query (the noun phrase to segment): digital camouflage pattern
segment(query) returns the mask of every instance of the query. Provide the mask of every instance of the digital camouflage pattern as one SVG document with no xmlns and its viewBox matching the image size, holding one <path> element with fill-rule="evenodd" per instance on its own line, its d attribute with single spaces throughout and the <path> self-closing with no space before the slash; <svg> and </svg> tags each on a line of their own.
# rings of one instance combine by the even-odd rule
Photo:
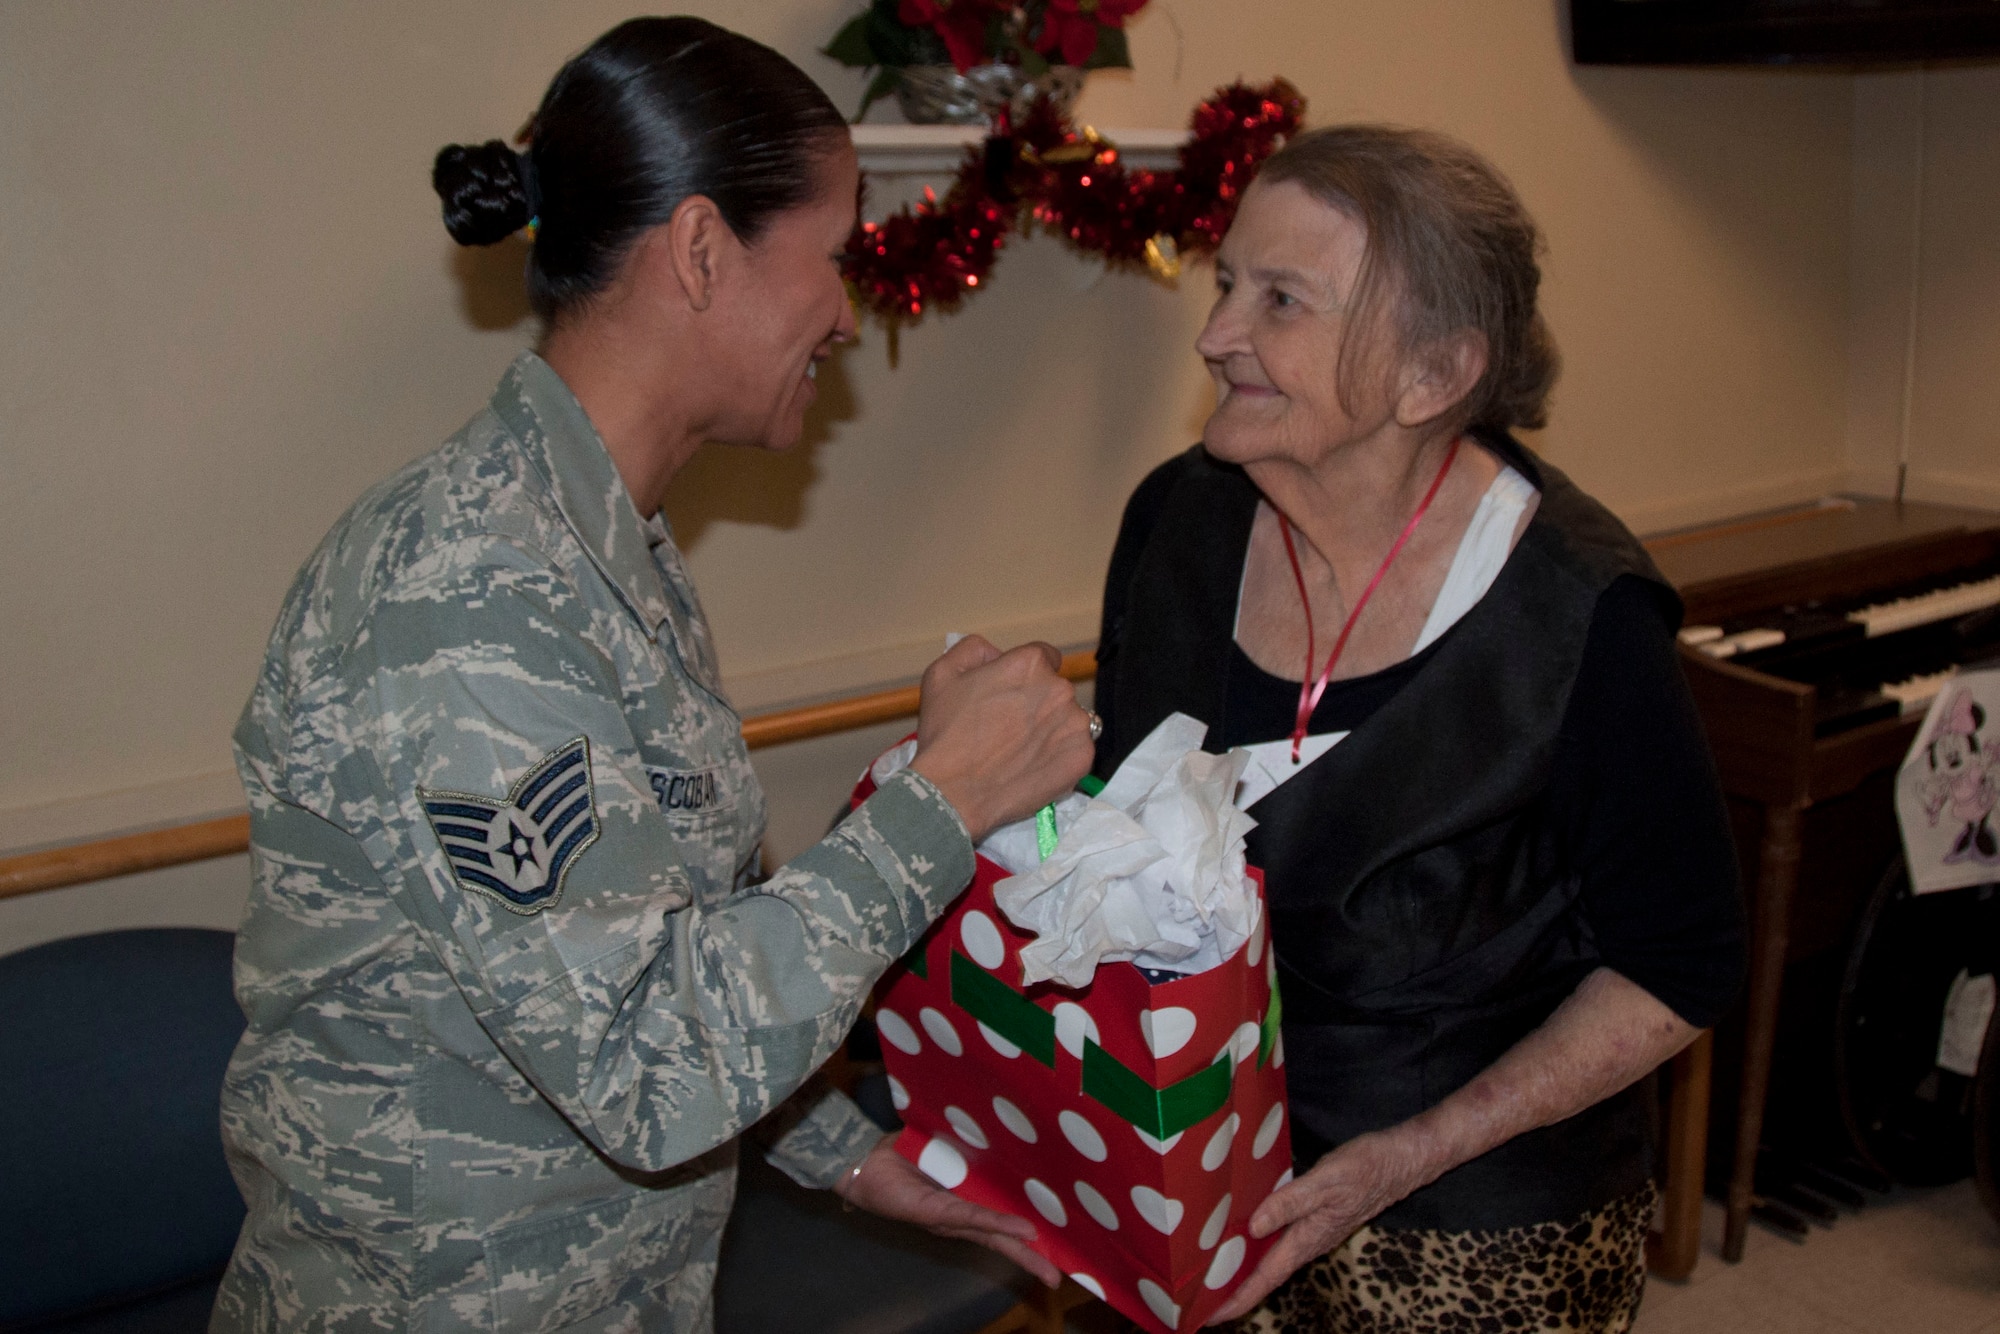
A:
<svg viewBox="0 0 2000 1334">
<path fill-rule="evenodd" d="M 959 817 L 926 780 L 902 774 L 818 845 L 759 884 L 754 877 L 765 808 L 692 586 L 664 526 L 642 521 L 582 409 L 547 364 L 524 353 L 481 413 L 444 446 L 372 491 L 337 525 L 292 588 L 234 740 L 253 818 L 255 883 L 236 951 L 236 993 L 250 1020 L 223 1090 L 224 1139 L 249 1211 L 213 1317 L 216 1330 L 706 1330 L 718 1240 L 732 1201 L 736 1135 L 762 1119 L 775 1136 L 771 1160 L 806 1185 L 831 1185 L 881 1134 L 843 1096 L 792 1096 L 841 1041 L 871 985 L 970 880 L 974 856 Z M 589 810 L 598 827 L 551 885 L 506 871 L 511 898 L 463 877 L 480 859 L 441 842 L 421 794 L 464 794 L 498 810 L 540 764 L 575 776 L 563 749 L 586 742 Z M 551 840 L 525 837 L 512 851 L 548 859 Z"/>
</svg>

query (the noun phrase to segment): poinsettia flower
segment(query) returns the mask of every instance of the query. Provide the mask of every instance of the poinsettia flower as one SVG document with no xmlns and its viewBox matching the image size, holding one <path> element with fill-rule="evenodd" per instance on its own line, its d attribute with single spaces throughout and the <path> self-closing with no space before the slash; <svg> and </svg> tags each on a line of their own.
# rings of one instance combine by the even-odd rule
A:
<svg viewBox="0 0 2000 1334">
<path fill-rule="evenodd" d="M 1144 7 L 1148 0 L 1050 0 L 1035 45 L 1045 56 L 1059 53 L 1063 63 L 1081 66 L 1096 51 L 1100 26 L 1122 28 L 1124 21 Z"/>
<path fill-rule="evenodd" d="M 1038 51 L 1053 58 L 1059 55 L 1061 63 L 1081 66 L 1094 53 L 1098 38 L 1098 21 L 1096 14 L 1101 0 L 1050 0 L 1035 45 Z"/>
<path fill-rule="evenodd" d="M 990 59 L 986 46 L 986 23 L 989 6 L 976 0 L 899 0 L 898 16 L 901 22 L 912 27 L 931 27 L 943 41 L 955 67 L 963 72 Z"/>
</svg>

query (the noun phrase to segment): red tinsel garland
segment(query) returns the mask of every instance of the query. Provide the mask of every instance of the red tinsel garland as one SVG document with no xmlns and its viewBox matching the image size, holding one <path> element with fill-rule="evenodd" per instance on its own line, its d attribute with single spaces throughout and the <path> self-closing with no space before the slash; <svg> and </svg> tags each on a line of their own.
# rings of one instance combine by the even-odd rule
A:
<svg viewBox="0 0 2000 1334">
<path fill-rule="evenodd" d="M 1032 221 L 1059 233 L 1080 248 L 1120 263 L 1147 262 L 1170 277 L 1183 254 L 1212 252 L 1225 234 L 1243 192 L 1265 158 L 1303 123 L 1304 97 L 1280 78 L 1261 88 L 1232 84 L 1198 106 L 1191 117 L 1191 138 L 1180 150 L 1177 171 L 1128 170 L 1113 145 L 1068 124 L 1046 101 L 1038 102 L 1016 127 L 1002 120 L 982 146 L 969 148 L 952 186 L 941 202 L 927 189 L 925 201 L 878 222 L 860 222 L 847 243 L 842 267 L 859 304 L 893 324 L 916 320 L 928 309 L 949 310 L 985 282 L 1008 234 Z"/>
</svg>

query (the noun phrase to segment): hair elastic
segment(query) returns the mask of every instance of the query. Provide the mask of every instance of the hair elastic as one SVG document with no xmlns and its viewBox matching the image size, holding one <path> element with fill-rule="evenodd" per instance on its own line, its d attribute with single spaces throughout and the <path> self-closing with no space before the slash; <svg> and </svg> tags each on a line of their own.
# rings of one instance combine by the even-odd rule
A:
<svg viewBox="0 0 2000 1334">
<path fill-rule="evenodd" d="M 539 232 L 542 201 L 536 172 L 531 158 L 527 152 L 517 152 L 517 169 L 519 178 L 531 216 L 525 225 L 530 241 L 535 240 Z"/>
</svg>

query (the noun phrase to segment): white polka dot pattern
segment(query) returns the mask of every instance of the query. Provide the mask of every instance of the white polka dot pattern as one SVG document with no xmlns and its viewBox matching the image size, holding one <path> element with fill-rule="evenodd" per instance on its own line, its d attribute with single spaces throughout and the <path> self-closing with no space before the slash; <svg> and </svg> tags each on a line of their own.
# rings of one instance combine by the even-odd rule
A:
<svg viewBox="0 0 2000 1334">
<path fill-rule="evenodd" d="M 1177 1132 L 1164 1140 L 1157 1139 L 1141 1128 L 1133 1127 L 1135 1133 L 1145 1145 L 1156 1153 L 1163 1156 L 1170 1152 L 1183 1136 L 1184 1132 Z"/>
<path fill-rule="evenodd" d="M 893 1108 L 899 1113 L 907 1110 L 911 1100 L 907 1088 L 894 1076 L 886 1076 Z"/>
<path fill-rule="evenodd" d="M 1183 1219 L 1186 1209 L 1182 1201 L 1170 1198 L 1148 1186 L 1141 1185 L 1131 1188 L 1130 1195 L 1135 1209 L 1145 1221 L 1164 1235 L 1171 1235 Z"/>
<path fill-rule="evenodd" d="M 943 1115 L 954 1131 L 963 1142 L 975 1149 L 983 1150 L 989 1147 L 989 1142 L 983 1130 L 974 1118 L 962 1109 L 953 1104 L 944 1108 Z"/>
<path fill-rule="evenodd" d="M 1234 1059 L 1239 1063 L 1249 1059 L 1255 1055 L 1259 1047 L 1261 1038 L 1261 1029 L 1257 1024 L 1246 1021 L 1238 1026 L 1233 1039 Z"/>
<path fill-rule="evenodd" d="M 1005 960 L 1005 947 L 1003 937 L 992 919 L 976 908 L 965 913 L 960 924 L 960 937 L 968 955 L 982 967 L 991 970 L 998 969 Z"/>
<path fill-rule="evenodd" d="M 1220 1168 L 1227 1159 L 1233 1144 L 1234 1137 L 1240 1127 L 1240 1117 L 1232 1111 L 1213 1134 L 1202 1152 L 1201 1163 L 1204 1170 L 1212 1172 Z"/>
<path fill-rule="evenodd" d="M 1235 1277 L 1242 1264 L 1247 1249 L 1244 1237 L 1234 1236 L 1223 1243 L 1217 1251 L 1204 1278 L 1204 1285 L 1211 1290 L 1221 1289 Z"/>
<path fill-rule="evenodd" d="M 1156 1058 L 1164 1058 L 1181 1050 L 1194 1036 L 1198 1021 L 1192 1011 L 1183 1007 L 1166 1007 L 1159 1010 L 1142 1011 L 1139 1018 L 1142 1035 L 1148 1048 Z"/>
<path fill-rule="evenodd" d="M 942 1012 L 933 1007 L 926 1006 L 919 1011 L 919 1019 L 925 1031 L 940 1048 L 953 1057 L 960 1057 L 963 1053 L 963 1045 L 956 1030 Z"/>
<path fill-rule="evenodd" d="M 883 1039 L 899 1050 L 910 1055 L 916 1055 L 921 1051 L 922 1043 L 908 1022 L 893 1010 L 878 1009 L 875 1021 L 878 1032 Z"/>
<path fill-rule="evenodd" d="M 1102 1302 L 1106 1296 L 1104 1288 L 1098 1280 L 1086 1273 L 1073 1273 L 1068 1276 L 1081 1287 Z"/>
<path fill-rule="evenodd" d="M 1115 1231 L 1119 1226 L 1119 1218 L 1111 1203 L 1100 1193 L 1086 1182 L 1078 1181 L 1073 1184 L 1073 1190 L 1079 1202 L 1088 1214 L 1105 1229 Z"/>
<path fill-rule="evenodd" d="M 1021 1055 L 1021 1049 L 1003 1037 L 981 1021 L 976 1021 L 978 1030 L 983 1038 L 994 1051 L 1005 1059 L 1012 1059 Z"/>
<path fill-rule="evenodd" d="M 1275 1143 L 1283 1121 L 1284 1110 L 1282 1104 L 1274 1104 L 1266 1115 L 1257 1132 L 1252 1144 L 1252 1155 L 1254 1159 L 1260 1160 L 1270 1152 Z"/>
<path fill-rule="evenodd" d="M 1151 1280 L 1142 1278 L 1137 1285 L 1140 1296 L 1154 1316 L 1170 1328 L 1178 1328 L 1181 1308 L 1172 1301 L 1170 1295 Z"/>
<path fill-rule="evenodd" d="M 1038 1133 L 1032 1120 L 1015 1104 L 1005 1097 L 995 1096 L 992 1101 L 993 1110 L 997 1118 L 1008 1131 L 1023 1142 L 1031 1144 L 1038 1142 Z"/>
<path fill-rule="evenodd" d="M 1053 1011 L 1055 1034 L 1058 1041 L 1073 1058 L 1082 1059 L 1085 1039 L 1095 1042 L 1100 1041 L 1100 1033 L 1094 1019 L 1079 1005 L 1073 1002 L 1066 1001 L 1058 1004 Z"/>
<path fill-rule="evenodd" d="M 1065 1109 L 1059 1113 L 1058 1122 L 1065 1137 L 1080 1154 L 1094 1162 L 1104 1162 L 1108 1155 L 1107 1146 L 1096 1128 L 1085 1118 L 1073 1110 Z"/>
<path fill-rule="evenodd" d="M 1067 1211 L 1060 1197 L 1046 1184 L 1035 1178 L 1028 1178 L 1024 1183 L 1024 1193 L 1037 1212 L 1049 1222 L 1058 1227 L 1066 1227 L 1068 1219 Z"/>
<path fill-rule="evenodd" d="M 1205 1223 L 1197 1239 L 1200 1249 L 1206 1250 L 1212 1249 L 1220 1238 L 1227 1223 L 1233 1198 L 1232 1194 L 1225 1193 Z"/>
<path fill-rule="evenodd" d="M 919 1154 L 918 1168 L 945 1189 L 956 1189 L 967 1177 L 967 1163 L 957 1149 L 941 1138 L 933 1137 Z"/>
</svg>

